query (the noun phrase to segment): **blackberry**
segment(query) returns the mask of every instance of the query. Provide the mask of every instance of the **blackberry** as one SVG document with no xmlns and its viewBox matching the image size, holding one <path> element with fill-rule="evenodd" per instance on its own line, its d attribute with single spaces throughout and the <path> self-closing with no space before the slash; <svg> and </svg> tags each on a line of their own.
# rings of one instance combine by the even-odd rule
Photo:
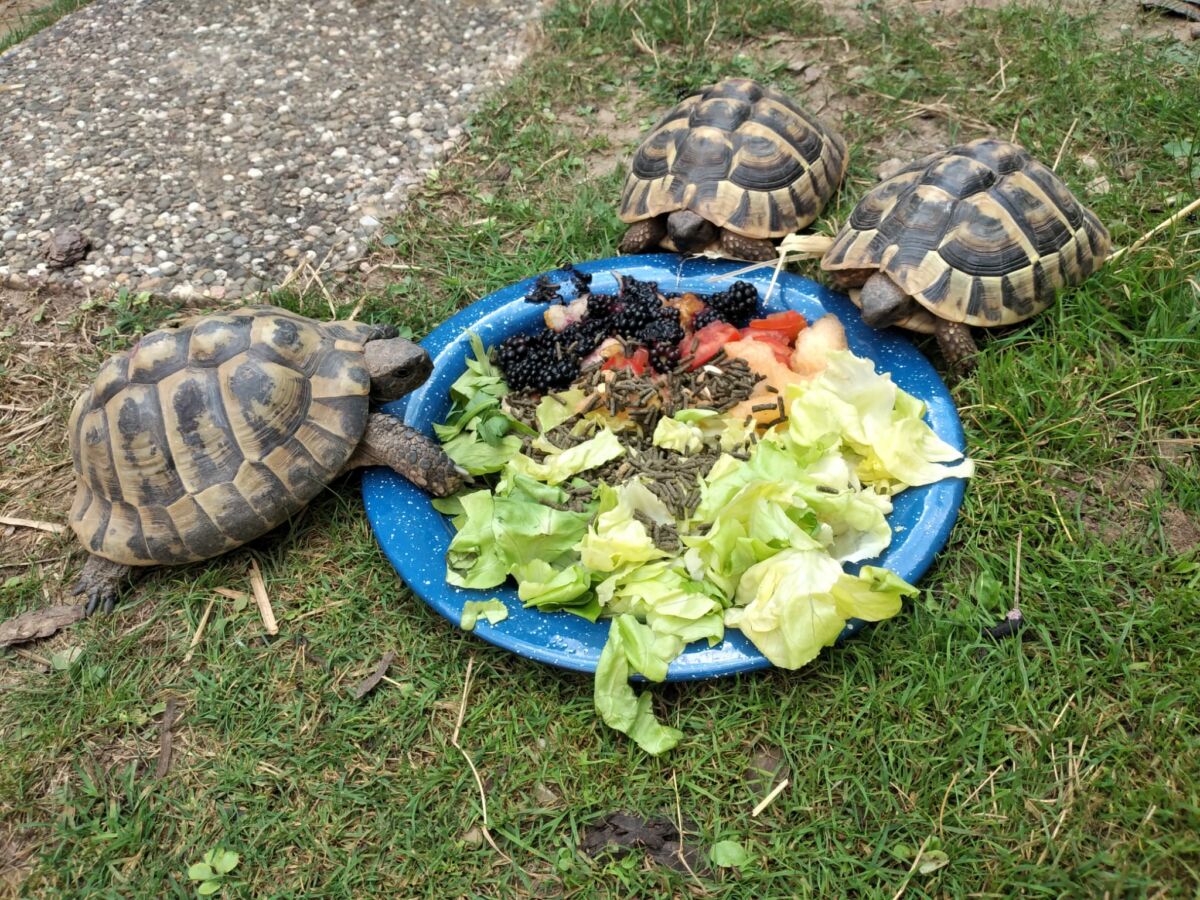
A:
<svg viewBox="0 0 1200 900">
<path fill-rule="evenodd" d="M 737 281 L 726 291 L 711 295 L 707 299 L 709 307 L 715 309 L 720 314 L 720 318 L 738 327 L 745 327 L 757 311 L 758 301 L 758 292 L 753 284 L 743 281 Z"/>
<path fill-rule="evenodd" d="M 536 280 L 534 289 L 524 298 L 526 303 L 549 303 L 561 300 L 559 285 L 552 282 L 546 275 L 542 275 Z"/>
<path fill-rule="evenodd" d="M 685 335 L 684 330 L 678 322 L 678 310 L 671 310 L 674 314 L 674 318 L 663 316 L 658 317 L 643 329 L 637 337 L 646 346 L 649 352 L 651 364 L 657 373 L 664 374 L 674 368 L 680 360 L 679 346 Z"/>
<path fill-rule="evenodd" d="M 605 294 L 589 294 L 588 299 L 588 319 L 602 319 L 609 318 L 621 309 L 622 305 L 615 295 Z"/>
<path fill-rule="evenodd" d="M 668 318 L 658 318 L 651 322 L 638 333 L 637 339 L 648 345 L 653 342 L 672 342 L 677 344 L 684 338 L 684 330 L 680 325 L 677 318 L 673 321 Z"/>
<path fill-rule="evenodd" d="M 711 305 L 695 314 L 692 319 L 691 326 L 693 332 L 698 331 L 702 328 L 713 322 L 722 320 L 722 315 Z"/>
</svg>

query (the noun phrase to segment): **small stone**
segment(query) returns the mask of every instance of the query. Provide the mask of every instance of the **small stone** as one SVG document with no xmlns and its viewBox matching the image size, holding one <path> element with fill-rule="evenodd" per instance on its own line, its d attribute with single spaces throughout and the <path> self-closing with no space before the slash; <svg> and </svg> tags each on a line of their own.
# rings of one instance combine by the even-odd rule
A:
<svg viewBox="0 0 1200 900">
<path fill-rule="evenodd" d="M 246 171 L 249 178 L 255 179 L 263 177 L 263 173 L 261 169 L 255 168 L 251 168 Z"/>
<path fill-rule="evenodd" d="M 1095 170 L 1099 168 L 1099 161 L 1094 157 L 1088 154 L 1085 154 L 1080 156 L 1078 160 L 1081 166 L 1090 170 Z"/>
<path fill-rule="evenodd" d="M 219 300 L 224 299 L 226 295 L 226 287 L 218 285 L 209 289 L 208 293 L 211 298 Z"/>
<path fill-rule="evenodd" d="M 171 276 L 177 274 L 179 270 L 178 264 L 172 261 L 168 260 L 162 263 L 159 267 L 161 274 L 165 276 Z"/>
<path fill-rule="evenodd" d="M 360 226 L 366 229 L 374 229 L 380 226 L 379 220 L 372 216 L 368 215 L 364 215 L 359 221 Z"/>
<path fill-rule="evenodd" d="M 418 112 L 414 112 L 407 117 L 406 123 L 410 129 L 420 129 L 424 123 L 424 117 L 422 113 Z"/>
<path fill-rule="evenodd" d="M 337 159 L 345 158 L 349 155 L 349 151 L 344 147 L 336 147 L 330 154 L 332 158 Z"/>
<path fill-rule="evenodd" d="M 1108 194 L 1111 190 L 1111 184 L 1108 178 L 1104 175 L 1100 175 L 1093 179 L 1086 185 L 1086 189 L 1089 193 L 1099 195 Z"/>
</svg>

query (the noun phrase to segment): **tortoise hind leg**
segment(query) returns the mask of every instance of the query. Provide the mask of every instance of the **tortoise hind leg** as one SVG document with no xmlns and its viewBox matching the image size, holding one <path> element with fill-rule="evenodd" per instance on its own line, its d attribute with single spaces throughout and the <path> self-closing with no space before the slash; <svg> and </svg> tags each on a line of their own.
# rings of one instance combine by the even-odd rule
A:
<svg viewBox="0 0 1200 900">
<path fill-rule="evenodd" d="M 90 555 L 81 572 L 78 580 L 71 591 L 73 595 L 83 594 L 86 598 L 85 615 L 90 616 L 99 609 L 106 614 L 112 611 L 120 590 L 133 574 L 134 567 L 113 562 L 100 556 Z"/>
<path fill-rule="evenodd" d="M 778 253 L 773 241 L 766 239 L 754 239 L 733 233 L 727 229 L 723 229 L 720 238 L 721 249 L 724 254 L 733 258 L 755 262 L 772 260 L 776 258 Z"/>
<path fill-rule="evenodd" d="M 660 216 L 655 218 L 640 221 L 632 224 L 626 232 L 619 245 L 619 251 L 623 254 L 637 254 L 657 249 L 667 233 L 664 217 Z"/>
<path fill-rule="evenodd" d="M 962 323 L 948 321 L 938 317 L 935 324 L 935 334 L 942 353 L 951 369 L 961 374 L 967 374 L 975 368 L 978 349 L 971 335 L 969 327 Z"/>
<path fill-rule="evenodd" d="M 447 496 L 458 490 L 465 482 L 465 473 L 450 458 L 436 441 L 406 425 L 397 417 L 381 413 L 372 413 L 360 443 L 346 466 L 347 470 L 364 466 L 382 465 L 391 468 L 417 486 L 436 496 Z"/>
</svg>

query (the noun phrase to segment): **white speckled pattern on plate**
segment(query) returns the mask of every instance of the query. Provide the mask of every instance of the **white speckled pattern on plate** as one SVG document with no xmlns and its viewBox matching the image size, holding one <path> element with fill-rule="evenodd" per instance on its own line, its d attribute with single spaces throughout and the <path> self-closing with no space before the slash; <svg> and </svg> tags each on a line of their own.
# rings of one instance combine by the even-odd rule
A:
<svg viewBox="0 0 1200 900">
<path fill-rule="evenodd" d="M 421 598 L 457 626 L 464 601 L 499 597 L 508 607 L 509 617 L 493 626 L 482 619 L 474 629 L 479 637 L 526 657 L 568 669 L 593 673 L 607 636 L 608 621 L 592 623 L 568 613 L 544 613 L 523 608 L 512 586 L 483 591 L 459 589 L 446 583 L 444 555 L 454 532 L 447 518 L 433 510 L 428 496 L 388 469 L 374 468 L 363 474 L 363 496 L 368 517 L 382 549 L 407 584 Z M 810 321 L 829 311 L 843 321 L 851 351 L 874 360 L 878 372 L 889 372 L 899 386 L 928 404 L 927 420 L 938 435 L 956 448 L 963 449 L 963 434 L 954 403 L 934 368 L 899 331 L 876 331 L 865 325 L 848 298 L 805 278 L 784 273 L 764 306 L 768 310 L 797 309 Z M 467 331 L 477 332 L 489 347 L 511 334 L 540 327 L 544 307 L 522 300 L 533 287 L 535 276 L 485 297 L 439 326 L 422 343 L 434 358 L 434 374 L 418 391 L 384 408 L 428 435 L 449 409 L 448 387 L 464 371 L 469 349 Z M 966 487 L 963 479 L 951 479 L 899 494 L 889 520 L 894 532 L 892 544 L 881 558 L 863 564 L 883 565 L 913 583 L 921 577 L 948 539 Z M 601 293 L 615 290 L 615 271 L 658 282 L 663 290 L 721 291 L 729 283 L 711 280 L 740 268 L 732 263 L 664 254 L 603 259 L 577 265 L 578 270 L 593 274 L 593 288 Z M 670 666 L 667 681 L 712 678 L 771 666 L 742 633 L 731 630 L 721 644 L 710 648 L 700 641 L 688 646 Z M 742 277 L 757 284 L 763 295 L 773 273 L 767 268 Z M 569 298 L 574 290 L 567 273 L 546 273 L 562 286 L 562 296 Z M 847 625 L 843 638 L 855 633 L 864 623 L 854 620 Z"/>
</svg>

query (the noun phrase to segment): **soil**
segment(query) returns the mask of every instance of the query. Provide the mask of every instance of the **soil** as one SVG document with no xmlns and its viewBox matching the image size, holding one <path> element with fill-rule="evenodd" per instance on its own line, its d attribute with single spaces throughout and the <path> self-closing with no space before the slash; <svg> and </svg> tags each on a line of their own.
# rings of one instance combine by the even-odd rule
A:
<svg viewBox="0 0 1200 900">
<path fill-rule="evenodd" d="M 1151 506 L 1149 498 L 1163 487 L 1163 476 L 1159 470 L 1142 462 L 1135 462 L 1122 470 L 1106 469 L 1091 473 L 1076 471 L 1062 475 L 1071 486 L 1062 485 L 1055 488 L 1058 505 L 1064 517 L 1070 520 L 1076 511 L 1084 530 L 1107 546 L 1140 541 L 1149 531 Z M 1172 554 L 1181 555 L 1200 545 L 1200 518 L 1171 503 L 1167 503 L 1161 509 L 1159 520 L 1166 543 Z"/>
<path fill-rule="evenodd" d="M 48 0 L 0 0 L 0 37 L 1 37 L 26 25 L 30 15 L 45 7 Z"/>
</svg>

